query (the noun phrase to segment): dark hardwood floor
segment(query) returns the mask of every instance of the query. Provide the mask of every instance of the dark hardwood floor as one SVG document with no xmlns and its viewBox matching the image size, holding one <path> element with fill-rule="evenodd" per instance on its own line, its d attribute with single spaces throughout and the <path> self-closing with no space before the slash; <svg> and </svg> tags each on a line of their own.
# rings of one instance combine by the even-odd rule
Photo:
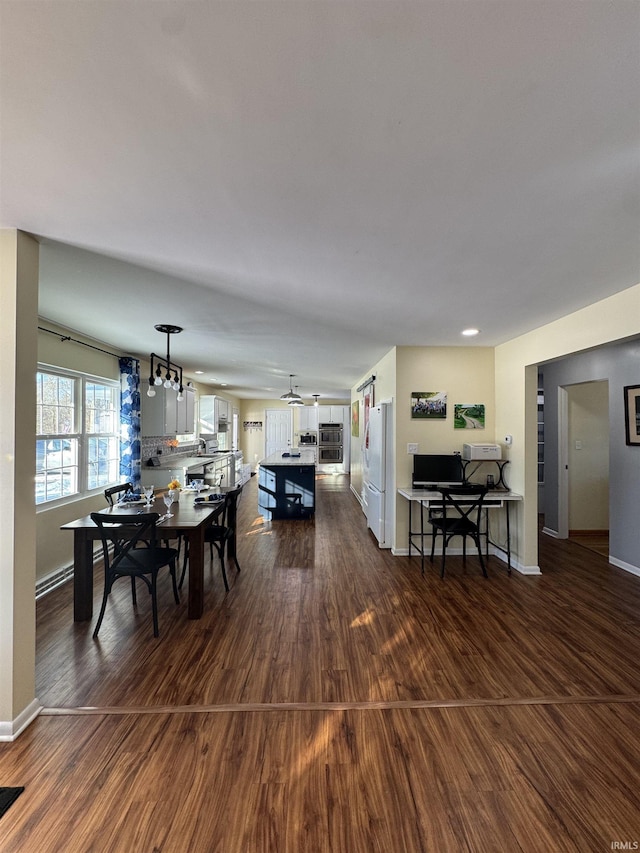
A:
<svg viewBox="0 0 640 853">
<path fill-rule="evenodd" d="M 153 640 L 148 596 L 139 593 L 136 613 L 125 580 L 114 592 L 98 641 L 91 640 L 92 624 L 73 624 L 70 585 L 38 602 L 37 695 L 46 710 L 14 744 L 0 744 L 0 776 L 3 785 L 26 785 L 25 791 L 0 821 L 0 851 L 91 851 L 219 851 L 223 853 L 346 853 L 418 851 L 605 851 L 616 842 L 640 842 L 640 667 L 640 580 L 608 564 L 606 558 L 568 541 L 540 538 L 541 577 L 508 576 L 504 564 L 492 557 L 484 580 L 476 559 L 451 558 L 443 581 L 434 565 L 422 578 L 418 558 L 395 557 L 377 548 L 344 475 L 319 479 L 316 520 L 265 523 L 258 515 L 255 477 L 246 487 L 240 504 L 239 575 L 230 569 L 231 591 L 225 595 L 217 561 L 206 578 L 206 617 L 189 622 L 185 602 L 176 608 L 167 578 L 160 593 L 160 639 Z M 96 604 L 102 595 L 97 571 Z"/>
</svg>

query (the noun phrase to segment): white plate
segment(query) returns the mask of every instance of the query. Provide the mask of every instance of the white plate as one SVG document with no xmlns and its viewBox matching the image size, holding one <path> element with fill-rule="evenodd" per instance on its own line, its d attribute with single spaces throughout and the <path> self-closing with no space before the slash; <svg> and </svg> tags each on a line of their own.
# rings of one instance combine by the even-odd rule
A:
<svg viewBox="0 0 640 853">
<path fill-rule="evenodd" d="M 146 502 L 145 498 L 141 498 L 137 500 L 131 500 L 122 502 L 118 502 L 117 506 L 120 507 L 134 506 L 147 503 Z"/>
<path fill-rule="evenodd" d="M 210 486 L 206 485 L 200 488 L 200 492 L 203 492 L 209 490 Z M 185 491 L 189 491 L 194 492 L 196 491 L 193 487 L 189 486 L 187 487 L 186 487 Z"/>
</svg>

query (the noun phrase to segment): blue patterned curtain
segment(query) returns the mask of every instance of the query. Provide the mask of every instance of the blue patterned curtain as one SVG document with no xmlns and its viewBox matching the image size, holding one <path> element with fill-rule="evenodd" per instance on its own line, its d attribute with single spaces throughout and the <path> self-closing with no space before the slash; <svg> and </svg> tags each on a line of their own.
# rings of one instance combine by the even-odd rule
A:
<svg viewBox="0 0 640 853">
<path fill-rule="evenodd" d="M 119 359 L 121 391 L 120 440 L 120 473 L 122 482 L 131 482 L 135 488 L 139 488 L 141 481 L 140 403 L 140 361 L 129 357 L 123 357 Z"/>
</svg>

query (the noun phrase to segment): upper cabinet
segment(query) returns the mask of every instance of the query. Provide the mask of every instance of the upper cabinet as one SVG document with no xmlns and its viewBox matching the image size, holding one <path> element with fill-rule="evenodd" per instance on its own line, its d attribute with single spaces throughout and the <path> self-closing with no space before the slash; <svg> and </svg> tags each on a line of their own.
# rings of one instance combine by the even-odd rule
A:
<svg viewBox="0 0 640 853">
<path fill-rule="evenodd" d="M 311 406 L 298 407 L 298 428 L 300 432 L 313 431 L 317 431 L 319 422 L 319 407 Z"/>
<path fill-rule="evenodd" d="M 195 392 L 193 387 L 185 386 L 183 390 L 183 400 L 178 402 L 176 390 L 161 386 L 156 389 L 156 395 L 150 398 L 144 392 L 141 396 L 141 435 L 146 436 L 172 436 L 193 433 L 195 428 L 194 419 L 194 408 Z"/>
<path fill-rule="evenodd" d="M 232 408 L 230 402 L 216 395 L 201 395 L 199 401 L 199 434 L 213 434 L 226 431 L 227 425 L 231 420 L 232 414 Z"/>
<path fill-rule="evenodd" d="M 330 423 L 348 425 L 349 421 L 349 407 L 345 406 L 331 405 L 333 406 L 319 406 L 319 423 Z"/>
</svg>

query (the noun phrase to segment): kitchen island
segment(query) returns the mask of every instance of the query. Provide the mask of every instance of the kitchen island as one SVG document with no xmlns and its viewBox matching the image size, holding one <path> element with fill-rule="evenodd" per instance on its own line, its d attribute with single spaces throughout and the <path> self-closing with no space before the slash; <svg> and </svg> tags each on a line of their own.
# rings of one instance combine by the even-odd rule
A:
<svg viewBox="0 0 640 853">
<path fill-rule="evenodd" d="M 258 501 L 260 514 L 266 519 L 300 519 L 312 517 L 315 511 L 315 480 L 316 464 L 314 451 L 302 450 L 298 452 L 294 450 L 292 455 L 273 454 L 260 461 L 258 483 Z"/>
</svg>

